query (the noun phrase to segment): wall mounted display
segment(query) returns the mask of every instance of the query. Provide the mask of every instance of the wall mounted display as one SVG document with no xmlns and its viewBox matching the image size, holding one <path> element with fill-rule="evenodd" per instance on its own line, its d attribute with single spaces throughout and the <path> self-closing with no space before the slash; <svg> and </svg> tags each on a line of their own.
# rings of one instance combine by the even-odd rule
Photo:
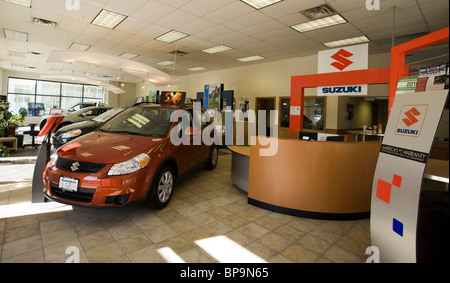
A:
<svg viewBox="0 0 450 283">
<path fill-rule="evenodd" d="M 244 100 L 242 97 L 241 100 L 239 102 L 239 114 L 238 121 L 242 122 L 244 121 L 248 121 L 248 111 L 250 108 L 250 103 L 248 100 Z"/>
<path fill-rule="evenodd" d="M 163 105 L 171 105 L 182 106 L 185 104 L 186 98 L 186 92 L 174 92 L 168 91 L 162 93 L 160 104 Z"/>
<path fill-rule="evenodd" d="M 204 106 L 204 102 L 203 104 L 204 98 L 204 92 L 197 92 L 197 97 L 196 102 L 200 102 L 202 106 Z"/>
<path fill-rule="evenodd" d="M 149 96 L 147 96 L 147 102 L 158 103 L 160 103 L 160 92 L 158 91 L 150 91 L 149 94 Z"/>
<path fill-rule="evenodd" d="M 224 88 L 224 84 L 216 83 L 218 84 L 205 85 L 204 92 L 204 108 L 207 109 L 215 109 L 220 110 L 222 92 Z"/>
<path fill-rule="evenodd" d="M 234 110 L 234 91 L 232 90 L 227 90 L 229 91 L 224 91 L 222 92 L 221 101 L 221 110 Z"/>
</svg>

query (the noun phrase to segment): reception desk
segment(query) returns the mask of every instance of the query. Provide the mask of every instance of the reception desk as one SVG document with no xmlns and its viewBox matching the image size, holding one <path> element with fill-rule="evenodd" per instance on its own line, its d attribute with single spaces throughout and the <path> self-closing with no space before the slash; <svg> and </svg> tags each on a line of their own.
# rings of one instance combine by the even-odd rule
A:
<svg viewBox="0 0 450 283">
<path fill-rule="evenodd" d="M 321 219 L 342 220 L 362 219 L 370 217 L 372 184 L 378 157 L 381 147 L 381 142 L 377 141 L 361 143 L 355 142 L 327 142 L 278 139 L 278 150 L 274 156 L 260 156 L 260 150 L 268 147 L 260 145 L 270 142 L 263 137 L 252 137 L 253 141 L 250 150 L 250 160 L 248 198 L 249 203 L 256 206 L 281 213 L 298 216 Z"/>
</svg>

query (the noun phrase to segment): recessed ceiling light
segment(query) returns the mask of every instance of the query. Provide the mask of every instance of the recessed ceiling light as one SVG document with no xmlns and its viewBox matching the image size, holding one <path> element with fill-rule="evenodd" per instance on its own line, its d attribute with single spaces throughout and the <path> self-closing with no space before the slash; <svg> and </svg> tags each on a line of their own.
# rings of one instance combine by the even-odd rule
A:
<svg viewBox="0 0 450 283">
<path fill-rule="evenodd" d="M 31 0 L 3 0 L 3 1 L 19 5 L 26 7 L 31 8 Z"/>
<path fill-rule="evenodd" d="M 191 68 L 187 70 L 194 71 L 199 71 L 207 69 L 203 67 L 194 67 L 196 68 Z"/>
<path fill-rule="evenodd" d="M 189 35 L 184 33 L 173 30 L 160 36 L 155 39 L 164 42 L 171 43 L 177 41 L 181 39 L 189 36 Z"/>
<path fill-rule="evenodd" d="M 130 53 L 124 53 L 119 56 L 119 57 L 130 60 L 138 56 L 138 55 Z"/>
<path fill-rule="evenodd" d="M 300 32 L 305 32 L 323 28 L 345 23 L 347 22 L 344 18 L 339 15 L 335 15 L 328 17 L 296 25 L 290 27 Z"/>
<path fill-rule="evenodd" d="M 28 42 L 28 33 L 17 31 L 7 29 L 3 29 L 4 34 L 5 38 L 17 40 Z"/>
<path fill-rule="evenodd" d="M 284 0 L 240 0 L 243 2 L 253 7 L 258 10 L 276 3 L 283 1 Z"/>
<path fill-rule="evenodd" d="M 239 61 L 244 62 L 248 62 L 260 60 L 265 59 L 264 57 L 258 56 L 252 56 L 248 57 L 237 59 Z"/>
<path fill-rule="evenodd" d="M 116 27 L 127 18 L 127 16 L 109 11 L 107 10 L 102 10 L 91 23 L 97 25 L 111 29 L 113 29 Z"/>
<path fill-rule="evenodd" d="M 230 50 L 233 48 L 224 45 L 221 45 L 207 49 L 201 50 L 204 52 L 212 54 L 226 51 Z"/>
<path fill-rule="evenodd" d="M 91 49 L 91 45 L 82 44 L 80 43 L 74 42 L 69 48 L 69 50 L 83 51 L 87 51 L 90 47 Z"/>
<path fill-rule="evenodd" d="M 366 36 L 359 36 L 361 37 L 356 37 L 347 39 L 323 43 L 324 45 L 330 48 L 333 48 L 343 46 L 350 45 L 367 42 L 370 42 L 370 38 L 369 40 Z"/>
<path fill-rule="evenodd" d="M 170 61 L 164 61 L 157 64 L 160 64 L 158 65 L 166 66 L 174 64 L 176 62 Z"/>
</svg>

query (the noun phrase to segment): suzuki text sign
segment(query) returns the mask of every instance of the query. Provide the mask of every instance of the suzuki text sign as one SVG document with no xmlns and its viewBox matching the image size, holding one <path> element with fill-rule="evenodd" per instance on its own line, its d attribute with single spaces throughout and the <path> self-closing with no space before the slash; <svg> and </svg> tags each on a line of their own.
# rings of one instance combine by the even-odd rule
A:
<svg viewBox="0 0 450 283">
<path fill-rule="evenodd" d="M 381 262 L 416 262 L 416 241 L 420 194 L 422 182 L 431 149 L 449 90 L 414 93 L 406 93 L 397 95 L 390 115 L 373 180 L 371 210 L 371 235 L 372 245 L 378 247 L 380 251 Z"/>
<path fill-rule="evenodd" d="M 318 74 L 329 73 L 351 71 L 368 69 L 368 44 L 362 44 L 353 46 L 338 48 L 319 52 L 318 57 Z M 368 85 L 351 85 L 349 86 L 342 86 L 320 87 L 318 89 L 318 96 L 339 96 L 362 95 L 367 95 Z"/>
</svg>

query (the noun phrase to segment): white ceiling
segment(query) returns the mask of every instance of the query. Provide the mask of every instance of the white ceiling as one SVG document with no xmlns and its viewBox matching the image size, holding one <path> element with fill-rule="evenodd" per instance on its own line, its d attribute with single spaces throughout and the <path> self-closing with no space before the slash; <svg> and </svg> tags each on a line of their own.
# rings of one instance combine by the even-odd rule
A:
<svg viewBox="0 0 450 283">
<path fill-rule="evenodd" d="M 202 66 L 205 72 L 258 63 L 311 55 L 328 48 L 321 43 L 363 35 L 370 39 L 370 53 L 389 52 L 392 45 L 394 9 L 395 5 L 395 45 L 446 27 L 449 23 L 449 0 L 381 0 L 381 10 L 367 10 L 365 0 L 285 0 L 265 8 L 257 10 L 238 0 L 80 0 L 80 10 L 67 10 L 66 3 L 78 0 L 32 0 L 32 7 L 28 8 L 0 0 L 0 68 L 44 74 L 71 74 L 82 75 L 87 71 L 101 78 L 113 80 L 119 75 L 119 71 L 104 66 L 82 63 L 47 63 L 47 58 L 52 50 L 67 50 L 74 42 L 91 45 L 89 52 L 118 56 L 126 52 L 140 55 L 132 60 L 154 67 L 176 77 L 198 73 L 187 69 Z M 289 27 L 309 20 L 299 12 L 322 4 L 328 4 L 346 19 L 347 23 L 302 34 Z M 128 18 L 113 30 L 90 24 L 102 8 L 124 15 Z M 154 40 L 159 36 L 175 29 L 190 36 L 170 44 Z M 2 28 L 30 33 L 28 42 L 5 39 Z M 231 46 L 233 50 L 215 54 L 208 54 L 200 51 L 220 44 Z M 177 64 L 165 67 L 156 64 L 163 61 L 175 61 L 175 56 L 169 52 L 179 50 L 189 54 L 176 57 Z M 236 59 L 253 55 L 264 56 L 265 60 L 244 64 Z M 56 22 L 57 26 L 53 28 L 33 24 L 34 17 Z M 140 81 L 136 77 L 121 73 L 122 81 Z M 27 53 L 26 58 L 11 56 L 10 51 Z M 37 52 L 43 55 L 33 55 L 28 52 Z"/>
</svg>

